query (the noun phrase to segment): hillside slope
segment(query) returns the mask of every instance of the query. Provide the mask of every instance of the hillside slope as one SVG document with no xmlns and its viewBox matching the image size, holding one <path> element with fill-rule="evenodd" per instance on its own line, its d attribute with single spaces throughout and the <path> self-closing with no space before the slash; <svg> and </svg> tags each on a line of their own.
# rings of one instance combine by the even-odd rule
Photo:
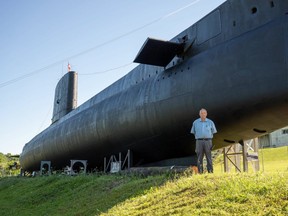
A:
<svg viewBox="0 0 288 216">
<path fill-rule="evenodd" d="M 286 148 L 282 148 L 286 151 L 281 155 L 278 148 L 274 150 L 278 154 L 267 161 L 271 165 L 265 165 L 267 171 L 269 166 L 280 167 L 284 165 L 283 169 L 271 172 L 248 173 L 212 174 L 194 175 L 188 170 L 182 174 L 166 173 L 160 175 L 148 176 L 116 174 L 112 175 L 88 175 L 72 176 L 56 175 L 31 178 L 25 177 L 10 177 L 0 178 L 0 215 L 92 215 L 199 215 L 288 215 L 288 164 Z M 274 155 L 273 150 L 269 149 L 269 155 Z M 277 159 L 272 164 L 273 158 Z"/>
</svg>

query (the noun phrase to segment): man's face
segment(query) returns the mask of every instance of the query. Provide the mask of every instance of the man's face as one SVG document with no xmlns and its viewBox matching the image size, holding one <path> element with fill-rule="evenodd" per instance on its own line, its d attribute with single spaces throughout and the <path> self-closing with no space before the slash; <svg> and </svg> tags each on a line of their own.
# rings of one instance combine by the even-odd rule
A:
<svg viewBox="0 0 288 216">
<path fill-rule="evenodd" d="M 201 119 L 206 119 L 207 115 L 207 111 L 205 110 L 201 110 L 199 114 Z"/>
</svg>

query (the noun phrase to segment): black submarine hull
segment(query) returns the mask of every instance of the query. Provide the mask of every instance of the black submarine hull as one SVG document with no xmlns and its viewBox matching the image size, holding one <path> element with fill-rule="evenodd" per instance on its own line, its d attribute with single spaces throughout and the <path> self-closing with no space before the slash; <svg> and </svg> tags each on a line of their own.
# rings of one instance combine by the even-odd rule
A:
<svg viewBox="0 0 288 216">
<path fill-rule="evenodd" d="M 51 160 L 53 168 L 61 168 L 70 164 L 70 159 L 80 159 L 87 160 L 90 167 L 103 167 L 103 159 L 119 152 L 125 153 L 129 148 L 133 153 L 133 165 L 139 165 L 172 158 L 185 157 L 193 155 L 195 146 L 194 137 L 189 134 L 193 120 L 197 118 L 199 110 L 203 107 L 208 110 L 208 117 L 214 120 L 218 131 L 213 140 L 216 149 L 244 140 L 250 139 L 286 126 L 288 121 L 288 76 L 287 72 L 288 30 L 288 16 L 284 12 L 288 8 L 288 4 L 283 1 L 278 1 L 282 9 L 271 18 L 259 23 L 254 22 L 254 26 L 244 26 L 242 30 L 226 31 L 224 25 L 227 21 L 223 13 L 227 10 L 240 5 L 244 8 L 248 3 L 235 3 L 235 1 L 228 1 L 213 12 L 222 15 L 221 24 L 221 31 L 205 41 L 197 39 L 197 23 L 176 37 L 172 41 L 187 35 L 195 41 L 191 48 L 185 55 L 169 64 L 166 68 L 141 64 L 125 76 L 89 100 L 54 123 L 24 146 L 23 151 L 20 156 L 20 162 L 23 169 L 28 170 L 38 170 L 42 160 Z M 236 28 L 232 21 L 231 28 Z"/>
</svg>

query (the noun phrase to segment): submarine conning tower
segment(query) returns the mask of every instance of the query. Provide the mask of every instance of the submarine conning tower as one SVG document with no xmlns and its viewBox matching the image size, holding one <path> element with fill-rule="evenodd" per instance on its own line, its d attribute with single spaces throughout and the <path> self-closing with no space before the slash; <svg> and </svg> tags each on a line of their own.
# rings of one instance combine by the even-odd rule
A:
<svg viewBox="0 0 288 216">
<path fill-rule="evenodd" d="M 64 75 L 59 81 L 56 87 L 55 91 L 54 104 L 52 120 L 52 124 L 59 120 L 59 119 L 67 114 L 73 110 L 77 107 L 77 100 L 78 90 L 77 92 L 78 86 L 78 76 L 76 72 L 74 71 L 70 71 Z"/>
</svg>

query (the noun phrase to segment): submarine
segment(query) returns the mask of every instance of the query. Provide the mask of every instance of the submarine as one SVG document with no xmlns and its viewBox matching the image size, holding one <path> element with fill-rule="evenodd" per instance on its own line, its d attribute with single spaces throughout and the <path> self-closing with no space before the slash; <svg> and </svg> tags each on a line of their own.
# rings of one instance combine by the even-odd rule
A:
<svg viewBox="0 0 288 216">
<path fill-rule="evenodd" d="M 80 159 L 87 160 L 90 167 L 103 167 L 103 158 L 130 150 L 133 154 L 133 167 L 153 163 L 170 162 L 175 164 L 176 158 L 179 163 L 193 164 L 191 159 L 195 154 L 195 139 L 190 133 L 192 122 L 199 117 L 199 110 L 206 107 L 209 116 L 215 122 L 218 132 L 213 138 L 214 149 L 219 149 L 229 145 L 260 136 L 286 126 L 288 121 L 288 0 L 228 0 L 201 19 L 168 41 L 148 37 L 133 61 L 140 65 L 81 105 L 77 107 L 77 72 L 70 71 L 62 77 L 56 86 L 52 124 L 24 145 L 20 158 L 22 169 L 29 171 L 38 170 L 42 161 L 50 161 L 53 168 L 60 169 L 68 165 L 71 159 Z"/>
</svg>

